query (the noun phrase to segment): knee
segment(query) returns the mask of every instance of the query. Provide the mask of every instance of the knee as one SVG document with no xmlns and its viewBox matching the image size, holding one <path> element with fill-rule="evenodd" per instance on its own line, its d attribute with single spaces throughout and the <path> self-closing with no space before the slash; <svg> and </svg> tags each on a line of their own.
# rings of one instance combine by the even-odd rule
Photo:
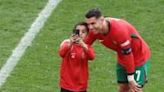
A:
<svg viewBox="0 0 164 92">
<path fill-rule="evenodd" d="M 119 92 L 129 92 L 130 88 L 129 88 L 128 84 L 119 84 Z"/>
</svg>

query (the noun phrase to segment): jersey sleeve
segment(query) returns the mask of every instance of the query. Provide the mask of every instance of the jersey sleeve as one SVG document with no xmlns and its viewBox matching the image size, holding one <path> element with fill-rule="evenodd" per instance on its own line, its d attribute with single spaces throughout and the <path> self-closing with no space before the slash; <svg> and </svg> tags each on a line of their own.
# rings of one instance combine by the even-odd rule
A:
<svg viewBox="0 0 164 92">
<path fill-rule="evenodd" d="M 90 60 L 93 60 L 95 58 L 95 54 L 94 50 L 91 46 L 87 45 L 88 46 L 88 50 L 85 50 L 85 53 L 87 54 L 87 58 Z"/>
<path fill-rule="evenodd" d="M 119 56 L 119 59 L 121 59 L 121 64 L 122 62 L 126 70 L 127 74 L 134 74 L 135 69 L 134 60 L 133 54 L 132 51 L 131 42 L 131 38 L 128 33 L 128 31 L 120 30 L 116 35 L 115 34 L 113 39 L 117 42 L 118 49 L 119 48 L 117 52 L 118 52 Z"/>
<path fill-rule="evenodd" d="M 62 57 L 66 57 L 65 56 L 69 50 L 70 48 L 70 42 L 67 38 L 67 40 L 65 40 L 61 43 L 58 51 L 60 56 Z"/>
</svg>

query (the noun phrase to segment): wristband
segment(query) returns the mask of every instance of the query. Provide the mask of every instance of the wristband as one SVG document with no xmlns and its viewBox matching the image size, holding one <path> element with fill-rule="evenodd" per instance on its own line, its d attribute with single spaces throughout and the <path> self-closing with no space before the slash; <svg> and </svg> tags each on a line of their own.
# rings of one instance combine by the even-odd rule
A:
<svg viewBox="0 0 164 92">
<path fill-rule="evenodd" d="M 128 75 L 127 77 L 128 81 L 134 81 L 134 74 L 132 75 Z"/>
</svg>

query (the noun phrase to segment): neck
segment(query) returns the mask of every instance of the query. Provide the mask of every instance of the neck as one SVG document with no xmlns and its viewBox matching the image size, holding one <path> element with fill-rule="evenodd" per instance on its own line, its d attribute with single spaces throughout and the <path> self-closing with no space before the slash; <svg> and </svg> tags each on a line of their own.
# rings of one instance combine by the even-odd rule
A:
<svg viewBox="0 0 164 92">
<path fill-rule="evenodd" d="M 105 20 L 104 20 L 102 29 L 104 34 L 107 34 L 108 33 L 110 28 L 109 27 L 109 22 Z"/>
</svg>

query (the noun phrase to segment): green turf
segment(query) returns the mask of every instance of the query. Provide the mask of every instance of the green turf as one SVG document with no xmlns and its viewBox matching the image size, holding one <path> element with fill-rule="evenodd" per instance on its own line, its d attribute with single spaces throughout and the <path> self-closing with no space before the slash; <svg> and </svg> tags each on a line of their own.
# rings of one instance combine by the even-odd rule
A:
<svg viewBox="0 0 164 92">
<path fill-rule="evenodd" d="M 0 68 L 4 63 L 12 52 L 12 49 L 14 49 L 20 40 L 20 39 L 28 29 L 29 28 L 31 24 L 37 16 L 40 11 L 44 6 L 45 5 L 47 0 L 40 0 L 36 1 L 32 0 L 22 0 L 24 1 L 18 0 L 0 0 Z"/>
<path fill-rule="evenodd" d="M 69 37 L 73 27 L 73 25 L 79 21 L 84 20 L 84 13 L 89 9 L 95 7 L 99 7 L 102 11 L 105 16 L 120 17 L 127 19 L 131 23 L 136 26 L 143 38 L 147 41 L 151 48 L 152 52 L 151 64 L 148 85 L 145 86 L 145 92 L 162 92 L 164 84 L 164 78 L 163 80 L 164 72 L 163 64 L 164 41 L 163 43 L 164 35 L 163 31 L 164 19 L 164 1 L 162 0 L 63 0 L 55 10 L 46 23 L 45 26 L 37 36 L 33 43 L 27 50 L 25 54 L 19 62 L 19 63 L 10 76 L 7 81 L 4 85 L 0 90 L 2 92 L 59 92 L 58 81 L 59 77 L 60 59 L 57 51 L 61 41 Z M 115 71 L 116 57 L 114 52 L 104 47 L 100 43 L 95 43 L 93 47 L 95 48 L 96 54 L 96 58 L 94 62 L 90 62 L 90 74 L 89 87 L 88 92 L 117 92 L 117 88 L 116 77 Z M 0 43 L 4 43 L 3 41 Z"/>
</svg>

